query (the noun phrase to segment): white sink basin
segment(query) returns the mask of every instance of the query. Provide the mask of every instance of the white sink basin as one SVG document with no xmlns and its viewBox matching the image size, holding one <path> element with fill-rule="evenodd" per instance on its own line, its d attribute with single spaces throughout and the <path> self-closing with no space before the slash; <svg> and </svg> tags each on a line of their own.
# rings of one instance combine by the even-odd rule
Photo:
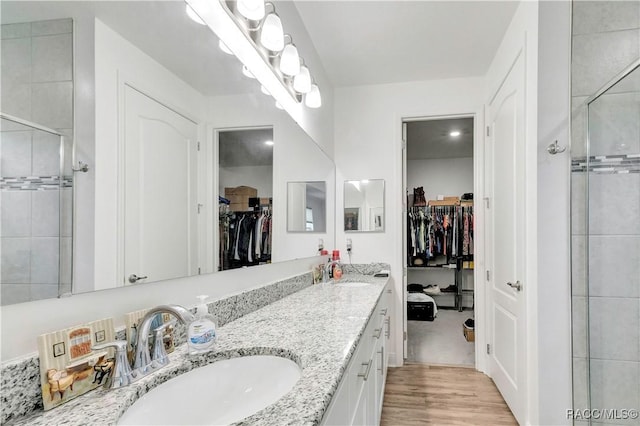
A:
<svg viewBox="0 0 640 426">
<path fill-rule="evenodd" d="M 301 371 L 298 365 L 289 359 L 273 356 L 248 356 L 219 361 L 190 371 L 174 378 L 154 388 L 135 402 L 118 421 L 118 425 L 145 425 L 190 424 L 226 425 L 247 417 L 274 403 L 291 390 L 301 376 Z"/>
<path fill-rule="evenodd" d="M 340 287 L 363 287 L 371 285 L 369 284 L 371 283 L 359 282 L 340 282 L 333 284 Z"/>
</svg>

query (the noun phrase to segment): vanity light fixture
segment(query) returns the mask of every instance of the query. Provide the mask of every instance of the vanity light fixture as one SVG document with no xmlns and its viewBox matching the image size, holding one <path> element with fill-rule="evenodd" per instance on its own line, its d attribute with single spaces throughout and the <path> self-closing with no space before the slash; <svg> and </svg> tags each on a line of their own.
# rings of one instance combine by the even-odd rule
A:
<svg viewBox="0 0 640 426">
<path fill-rule="evenodd" d="M 280 71 L 287 76 L 293 77 L 300 73 L 301 68 L 300 61 L 300 57 L 296 46 L 294 45 L 290 35 L 286 33 L 285 37 L 289 37 L 290 41 L 283 49 L 280 55 Z"/>
<path fill-rule="evenodd" d="M 311 92 L 311 78 L 309 70 L 305 65 L 301 65 L 299 73 L 294 77 L 293 82 L 293 86 L 294 90 L 300 93 L 305 94 Z"/>
<path fill-rule="evenodd" d="M 281 52 L 284 48 L 284 31 L 280 17 L 275 12 L 275 7 L 273 12 L 267 15 L 262 24 L 259 40 L 262 46 L 273 52 Z"/>
<path fill-rule="evenodd" d="M 310 92 L 306 94 L 305 99 L 305 105 L 310 108 L 319 108 L 322 104 L 320 92 L 318 87 L 315 83 L 311 85 Z"/>
<path fill-rule="evenodd" d="M 291 36 L 285 41 L 283 24 L 275 9 L 273 3 L 262 0 L 237 0 L 236 2 L 209 0 L 185 0 L 191 10 L 219 37 L 221 50 L 231 52 L 244 64 L 243 73 L 249 77 L 256 78 L 260 83 L 262 92 L 271 95 L 275 100 L 279 109 L 286 110 L 295 121 L 304 119 L 302 105 L 312 108 L 321 107 L 321 98 L 319 89 L 316 84 L 311 95 L 313 81 L 310 71 L 305 65 Z M 258 18 L 262 13 L 264 7 L 264 17 Z"/>
<path fill-rule="evenodd" d="M 186 12 L 187 16 L 195 22 L 201 25 L 207 25 L 193 9 L 188 3 L 186 6 Z"/>
<path fill-rule="evenodd" d="M 450 134 L 451 137 L 457 137 L 461 135 L 461 132 L 456 130 L 457 131 L 451 131 Z"/>
<path fill-rule="evenodd" d="M 237 0 L 237 9 L 240 14 L 246 18 L 250 20 L 259 21 L 263 19 L 265 15 L 265 5 L 264 0 Z"/>
</svg>

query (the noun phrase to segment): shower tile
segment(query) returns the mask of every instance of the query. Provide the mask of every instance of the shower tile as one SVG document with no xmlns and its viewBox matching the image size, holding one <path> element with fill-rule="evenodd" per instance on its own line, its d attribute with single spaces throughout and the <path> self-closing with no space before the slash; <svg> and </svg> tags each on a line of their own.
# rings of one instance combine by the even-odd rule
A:
<svg viewBox="0 0 640 426">
<path fill-rule="evenodd" d="M 59 270 L 59 238 L 32 238 L 31 266 L 31 283 L 36 284 L 58 282 Z"/>
<path fill-rule="evenodd" d="M 0 191 L 1 205 L 1 224 L 0 235 L 3 237 L 29 237 L 31 234 L 31 194 L 27 191 Z"/>
<path fill-rule="evenodd" d="M 640 236 L 592 236 L 589 240 L 589 296 L 624 297 L 640 297 Z"/>
<path fill-rule="evenodd" d="M 72 188 L 65 188 L 61 190 L 61 201 L 60 214 L 61 218 L 60 229 L 60 236 L 65 237 L 72 237 L 72 221 L 73 193 Z"/>
<path fill-rule="evenodd" d="M 4 284 L 4 283 L 0 285 L 1 292 L 0 296 L 2 306 L 7 305 L 27 302 L 30 301 L 30 288 L 29 284 Z"/>
<path fill-rule="evenodd" d="M 59 289 L 57 283 L 51 283 L 47 284 L 30 284 L 30 296 L 31 300 L 36 300 L 49 299 L 58 297 L 58 293 Z"/>
<path fill-rule="evenodd" d="M 33 121 L 37 122 L 45 126 L 52 128 L 72 128 L 73 92 L 73 86 L 72 82 L 59 82 L 55 83 L 41 83 L 33 84 L 32 91 L 33 110 L 32 111 Z"/>
<path fill-rule="evenodd" d="M 51 20 L 32 22 L 32 35 L 35 36 L 48 35 L 68 33 L 72 32 L 72 25 L 73 21 L 70 18 Z"/>
<path fill-rule="evenodd" d="M 640 29 L 610 32 L 574 36 L 572 54 L 572 96 L 589 96 L 594 94 L 608 82 L 631 64 L 640 54 Z"/>
<path fill-rule="evenodd" d="M 31 173 L 31 154 L 32 150 L 31 131 L 17 131 L 13 132 L 4 132 L 0 133 L 0 137 L 1 169 L 3 177 L 10 177 L 29 176 Z"/>
<path fill-rule="evenodd" d="M 7 238 L 3 237 L 1 240 L 1 262 L 2 266 L 0 271 L 2 283 L 18 284 L 29 283 L 30 281 L 31 242 L 31 238 Z"/>
<path fill-rule="evenodd" d="M 572 235 L 586 235 L 586 201 L 587 195 L 586 188 L 587 174 L 583 172 L 571 172 L 571 223 Z"/>
<path fill-rule="evenodd" d="M 573 407 L 575 410 L 588 408 L 588 366 L 586 358 L 581 358 L 573 357 Z"/>
<path fill-rule="evenodd" d="M 579 236 L 572 236 L 572 245 L 571 249 L 572 261 L 571 263 L 572 267 L 572 275 L 571 279 L 572 285 L 572 296 L 586 296 L 586 275 L 587 263 L 586 240 L 586 236 L 581 235 Z"/>
<path fill-rule="evenodd" d="M 579 1 L 573 2 L 573 26 L 572 31 L 574 35 L 632 29 L 640 27 L 640 2 L 634 1 L 609 1 Z"/>
<path fill-rule="evenodd" d="M 575 357 L 587 357 L 587 337 L 586 333 L 587 325 L 587 297 L 572 297 L 572 333 L 573 355 Z"/>
<path fill-rule="evenodd" d="M 72 33 L 58 35 L 35 37 L 32 40 L 32 82 L 39 82 L 72 81 Z"/>
<path fill-rule="evenodd" d="M 640 362 L 640 356 L 638 349 L 640 334 L 640 316 L 637 299 L 627 298 L 589 297 L 589 352 L 591 357 L 601 359 Z"/>
<path fill-rule="evenodd" d="M 60 234 L 59 210 L 60 202 L 60 194 L 59 190 L 48 190 L 44 191 L 31 191 L 32 199 L 32 223 L 31 228 L 33 237 L 58 237 Z"/>
<path fill-rule="evenodd" d="M 68 284 L 70 287 L 72 276 L 72 238 L 68 237 L 61 238 L 60 253 L 60 282 L 63 284 Z"/>
<path fill-rule="evenodd" d="M 11 83 L 7 84 L 4 79 L 1 80 L 2 90 L 0 93 L 0 102 L 2 105 L 2 112 L 6 114 L 15 116 L 25 120 L 32 120 L 31 106 L 32 106 L 31 92 L 32 88 L 30 83 L 12 84 Z"/>
<path fill-rule="evenodd" d="M 60 137 L 56 135 L 36 130 L 33 134 L 32 147 L 33 147 L 32 174 L 35 176 L 60 176 Z"/>
<path fill-rule="evenodd" d="M 640 363 L 636 362 L 613 361 L 609 360 L 591 359 L 590 364 L 590 370 L 591 381 L 590 385 L 591 395 L 591 408 L 596 409 L 623 409 L 636 408 L 640 406 L 640 373 Z M 637 424 L 637 418 L 636 420 L 621 421 L 617 424 Z"/>
<path fill-rule="evenodd" d="M 20 38 L 16 39 L 3 40 L 0 44 L 2 49 L 1 55 L 2 63 L 2 77 L 3 89 L 19 84 L 27 83 L 31 82 L 31 38 Z"/>
<path fill-rule="evenodd" d="M 572 97 L 571 135 L 572 142 L 571 147 L 571 158 L 581 158 L 586 157 L 586 134 L 585 130 L 586 120 L 585 121 L 586 108 L 585 101 L 589 98 L 585 96 L 579 97 Z"/>
<path fill-rule="evenodd" d="M 590 156 L 633 154 L 640 153 L 640 93 L 604 94 L 589 106 L 589 130 Z"/>
<path fill-rule="evenodd" d="M 31 23 L 18 23 L 16 24 L 1 24 L 1 33 L 0 38 L 3 40 L 7 39 L 31 37 Z"/>
<path fill-rule="evenodd" d="M 589 235 L 636 235 L 640 234 L 640 186 L 640 174 L 605 174 L 589 173 Z"/>
</svg>

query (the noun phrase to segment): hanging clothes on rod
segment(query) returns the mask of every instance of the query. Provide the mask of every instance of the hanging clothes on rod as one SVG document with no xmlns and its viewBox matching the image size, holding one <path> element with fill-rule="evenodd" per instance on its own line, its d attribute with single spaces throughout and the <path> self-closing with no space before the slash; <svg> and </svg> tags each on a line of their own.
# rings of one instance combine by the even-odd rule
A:
<svg viewBox="0 0 640 426">
<path fill-rule="evenodd" d="M 220 245 L 219 270 L 225 270 L 266 263 L 270 263 L 271 259 L 272 237 L 272 214 L 270 208 L 263 207 L 261 211 L 229 212 L 220 212 Z"/>
</svg>

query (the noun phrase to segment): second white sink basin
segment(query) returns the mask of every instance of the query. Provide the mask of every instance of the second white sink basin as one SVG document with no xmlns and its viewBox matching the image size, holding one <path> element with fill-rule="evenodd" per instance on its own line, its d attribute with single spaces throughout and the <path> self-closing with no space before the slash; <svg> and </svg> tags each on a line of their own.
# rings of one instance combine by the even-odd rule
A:
<svg viewBox="0 0 640 426">
<path fill-rule="evenodd" d="M 191 424 L 226 425 L 243 419 L 274 403 L 291 390 L 301 376 L 301 370 L 295 362 L 281 357 L 264 355 L 242 357 L 219 361 L 190 371 L 174 378 L 154 388 L 135 402 L 118 421 L 118 425 L 148 425 Z"/>
<path fill-rule="evenodd" d="M 363 287 L 371 285 L 369 284 L 371 283 L 359 282 L 340 282 L 333 284 L 340 287 Z"/>
</svg>

